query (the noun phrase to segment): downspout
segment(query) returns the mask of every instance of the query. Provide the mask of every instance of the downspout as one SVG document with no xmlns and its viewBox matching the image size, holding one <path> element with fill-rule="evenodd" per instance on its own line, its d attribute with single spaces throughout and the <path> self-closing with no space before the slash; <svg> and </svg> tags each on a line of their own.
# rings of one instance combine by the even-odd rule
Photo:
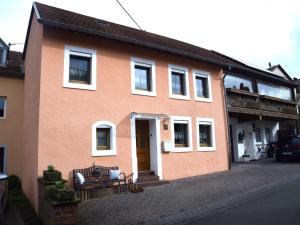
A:
<svg viewBox="0 0 300 225">
<path fill-rule="evenodd" d="M 222 79 L 223 97 L 223 104 L 224 108 L 225 122 L 226 123 L 225 126 L 227 127 L 226 131 L 227 143 L 228 161 L 228 167 L 230 171 L 232 166 L 231 148 L 231 143 L 229 135 L 229 128 L 230 130 L 229 123 L 228 109 L 227 104 L 227 97 L 225 83 L 225 79 L 228 74 L 231 70 L 231 66 L 228 66 L 227 70 L 224 70 L 223 68 L 224 74 L 224 75 Z"/>
</svg>

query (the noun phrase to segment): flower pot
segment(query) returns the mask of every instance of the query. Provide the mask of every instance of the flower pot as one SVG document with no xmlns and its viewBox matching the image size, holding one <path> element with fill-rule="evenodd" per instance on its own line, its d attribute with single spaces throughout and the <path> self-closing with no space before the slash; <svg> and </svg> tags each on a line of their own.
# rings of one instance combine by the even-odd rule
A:
<svg viewBox="0 0 300 225">
<path fill-rule="evenodd" d="M 60 201 L 70 201 L 74 199 L 75 195 L 75 193 L 73 189 L 61 189 L 53 188 L 51 191 L 51 197 L 53 200 Z"/>
<path fill-rule="evenodd" d="M 51 171 L 44 170 L 43 173 L 43 177 L 45 181 L 51 182 L 58 181 L 62 179 L 61 172 L 56 170 L 49 172 Z"/>
</svg>

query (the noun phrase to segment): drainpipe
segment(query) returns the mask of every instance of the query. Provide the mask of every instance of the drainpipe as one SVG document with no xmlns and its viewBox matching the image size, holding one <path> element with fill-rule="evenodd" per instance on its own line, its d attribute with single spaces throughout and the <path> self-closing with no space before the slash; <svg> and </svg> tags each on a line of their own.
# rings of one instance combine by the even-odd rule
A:
<svg viewBox="0 0 300 225">
<path fill-rule="evenodd" d="M 223 97 L 223 104 L 225 111 L 224 109 L 225 119 L 225 126 L 227 127 L 226 131 L 227 143 L 228 161 L 228 167 L 230 171 L 232 166 L 231 148 L 231 143 L 229 135 L 230 131 L 228 111 L 227 104 L 227 97 L 225 83 L 225 79 L 228 74 L 231 70 L 231 66 L 227 66 L 229 67 L 225 70 L 223 68 L 224 74 L 224 75 L 222 79 Z"/>
</svg>

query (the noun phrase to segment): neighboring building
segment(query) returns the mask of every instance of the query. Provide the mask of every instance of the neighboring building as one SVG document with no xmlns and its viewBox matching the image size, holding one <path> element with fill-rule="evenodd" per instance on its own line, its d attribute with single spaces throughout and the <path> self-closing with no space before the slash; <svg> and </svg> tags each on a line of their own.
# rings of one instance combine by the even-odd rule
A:
<svg viewBox="0 0 300 225">
<path fill-rule="evenodd" d="M 290 76 L 284 69 L 280 64 L 272 66 L 269 62 L 269 67 L 270 68 L 266 69 L 274 73 L 279 76 L 283 77 L 283 78 L 288 80 L 291 81 L 293 80 Z"/>
<path fill-rule="evenodd" d="M 0 66 L 0 172 L 7 172 L 21 176 L 22 153 L 23 115 L 23 98 L 24 74 L 22 70 L 22 53 L 11 51 L 8 55 L 8 47 L 0 38 L 0 52 L 2 64 Z"/>
<path fill-rule="evenodd" d="M 227 101 L 227 107 L 229 119 L 229 128 L 231 147 L 231 157 L 233 162 L 240 162 L 244 160 L 243 155 L 249 155 L 251 160 L 259 159 L 259 150 L 269 142 L 277 140 L 277 133 L 279 129 L 287 128 L 294 131 L 298 130 L 298 114 L 295 90 L 296 86 L 287 74 L 279 75 L 272 72 L 254 67 L 223 55 L 225 58 L 233 60 L 243 68 L 234 67 L 230 70 L 226 71 L 225 82 Z M 282 68 L 280 65 L 275 68 Z"/>
</svg>

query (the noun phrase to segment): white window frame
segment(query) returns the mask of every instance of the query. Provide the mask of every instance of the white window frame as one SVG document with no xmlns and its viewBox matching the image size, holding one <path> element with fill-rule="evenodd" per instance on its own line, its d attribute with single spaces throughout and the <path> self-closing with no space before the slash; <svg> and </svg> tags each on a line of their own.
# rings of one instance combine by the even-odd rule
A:
<svg viewBox="0 0 300 225">
<path fill-rule="evenodd" d="M 190 100 L 189 82 L 188 69 L 189 68 L 174 65 L 170 64 L 168 65 L 168 69 L 169 87 L 169 97 L 174 99 L 189 100 Z M 172 71 L 184 74 L 184 81 L 185 85 L 186 95 L 181 95 L 173 94 L 172 91 Z"/>
<path fill-rule="evenodd" d="M 107 121 L 97 121 L 99 122 L 95 122 L 92 126 L 92 156 L 110 156 L 117 155 L 116 137 L 116 126 L 114 123 Z M 97 140 L 96 136 L 97 128 L 107 128 L 109 127 L 110 129 L 110 149 L 108 150 L 98 150 L 97 147 Z"/>
<path fill-rule="evenodd" d="M 87 90 L 96 90 L 97 70 L 96 66 L 97 62 L 96 55 L 96 50 L 89 49 L 85 48 L 75 47 L 76 46 L 65 45 L 64 54 L 64 72 L 63 83 L 63 87 L 68 88 L 80 89 Z M 91 79 L 90 77 L 91 83 L 89 84 L 85 84 L 73 83 L 69 82 L 69 75 L 70 59 L 70 55 L 75 55 L 79 56 L 90 57 L 91 59 L 91 70 L 90 68 L 91 75 L 90 73 Z"/>
<path fill-rule="evenodd" d="M 194 93 L 194 99 L 197 101 L 207 102 L 211 102 L 213 101 L 212 94 L 211 77 L 210 73 L 205 71 L 197 70 L 194 69 L 193 71 L 193 75 Z M 202 97 L 198 97 L 197 95 L 197 91 L 196 78 L 198 77 L 202 77 L 207 79 L 208 97 L 209 98 Z"/>
<path fill-rule="evenodd" d="M 151 60 L 148 60 L 135 57 L 131 57 L 131 93 L 137 95 L 151 96 L 155 96 L 157 95 L 156 90 L 156 75 L 155 62 Z M 151 86 L 151 91 L 136 90 L 135 87 L 135 65 L 151 68 L 151 76 L 150 83 L 151 81 L 150 88 Z"/>
<path fill-rule="evenodd" d="M 7 97 L 5 96 L 0 96 L 2 98 L 4 98 L 4 113 L 3 117 L 0 117 L 0 121 L 2 119 L 6 119 L 7 114 L 6 116 L 7 106 Z"/>
<path fill-rule="evenodd" d="M 197 117 L 196 120 L 196 128 L 197 134 L 196 132 L 197 140 L 197 151 L 215 151 L 216 149 L 216 141 L 215 130 L 215 126 L 214 119 L 210 118 L 205 118 Z M 200 133 L 199 125 L 211 125 L 211 135 L 212 141 L 211 139 L 212 145 L 211 147 L 200 147 L 200 138 L 199 131 Z"/>
<path fill-rule="evenodd" d="M 171 152 L 189 152 L 193 151 L 192 134 L 192 119 L 191 117 L 183 116 L 171 116 L 171 140 L 172 138 L 173 151 Z M 175 123 L 179 123 L 188 124 L 188 147 L 175 147 L 174 132 L 174 125 Z"/>
<path fill-rule="evenodd" d="M 4 148 L 4 158 L 3 161 L 4 159 L 3 169 L 3 173 L 7 173 L 7 154 L 8 148 L 7 144 L 0 144 L 0 147 L 3 148 Z"/>
</svg>

